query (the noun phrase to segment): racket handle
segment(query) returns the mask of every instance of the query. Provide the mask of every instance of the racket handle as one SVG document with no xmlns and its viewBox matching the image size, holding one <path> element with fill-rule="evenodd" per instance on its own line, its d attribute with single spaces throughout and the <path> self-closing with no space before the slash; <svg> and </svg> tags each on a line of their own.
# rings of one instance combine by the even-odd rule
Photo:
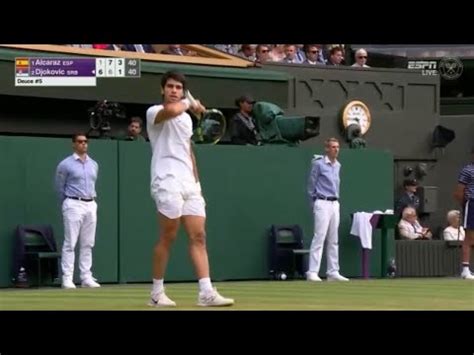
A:
<svg viewBox="0 0 474 355">
<path fill-rule="evenodd" d="M 196 106 L 197 104 L 196 100 L 192 95 L 189 90 L 187 90 L 185 95 L 188 100 L 190 101 L 191 105 L 192 106 Z"/>
<path fill-rule="evenodd" d="M 199 142 L 203 142 L 204 141 L 202 129 L 200 126 L 196 129 L 196 132 L 197 138 Z"/>
<path fill-rule="evenodd" d="M 189 101 L 192 109 L 193 108 L 197 106 L 197 102 L 195 98 L 192 95 L 188 89 L 185 94 L 185 96 Z M 196 117 L 200 120 L 202 117 L 202 113 L 198 113 L 200 114 L 196 114 Z"/>
</svg>

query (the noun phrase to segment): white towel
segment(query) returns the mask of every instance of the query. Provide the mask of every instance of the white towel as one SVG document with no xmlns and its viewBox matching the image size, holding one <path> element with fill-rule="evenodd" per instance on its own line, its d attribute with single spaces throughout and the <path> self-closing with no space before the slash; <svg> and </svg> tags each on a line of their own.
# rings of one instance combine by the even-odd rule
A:
<svg viewBox="0 0 474 355">
<path fill-rule="evenodd" d="M 370 220 L 374 213 L 361 212 L 357 212 L 353 214 L 353 219 L 350 234 L 359 237 L 361 241 L 362 247 L 366 249 L 372 249 L 372 226 Z"/>
</svg>

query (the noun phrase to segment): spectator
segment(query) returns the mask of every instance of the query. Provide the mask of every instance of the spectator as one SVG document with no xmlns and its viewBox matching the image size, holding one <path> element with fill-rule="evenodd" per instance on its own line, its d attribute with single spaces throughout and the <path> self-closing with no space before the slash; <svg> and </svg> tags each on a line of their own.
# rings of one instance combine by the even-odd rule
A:
<svg viewBox="0 0 474 355">
<path fill-rule="evenodd" d="M 305 45 L 303 44 L 297 44 L 296 46 L 295 44 L 296 52 L 296 56 L 297 60 L 301 63 L 306 59 L 305 52 L 304 47 L 305 49 Z"/>
<path fill-rule="evenodd" d="M 273 62 L 281 62 L 282 60 L 285 56 L 284 49 L 284 45 L 278 44 L 276 45 L 274 45 L 272 50 L 270 53 L 270 57 L 271 57 Z"/>
<path fill-rule="evenodd" d="M 242 44 L 241 48 L 238 52 L 237 55 L 243 58 L 251 61 L 255 61 L 255 46 L 250 44 Z"/>
<path fill-rule="evenodd" d="M 303 62 L 303 64 L 314 65 L 318 65 L 322 64 L 318 61 L 319 52 L 319 48 L 315 45 L 305 45 L 305 54 L 306 58 Z"/>
<path fill-rule="evenodd" d="M 413 240 L 430 239 L 432 238 L 432 234 L 428 227 L 422 227 L 418 220 L 416 210 L 412 207 L 406 207 L 402 213 L 402 218 L 399 222 L 398 227 L 400 237 L 403 239 Z"/>
<path fill-rule="evenodd" d="M 152 45 L 148 44 L 126 44 L 128 45 L 123 45 L 124 47 L 125 48 L 121 50 L 124 50 L 133 52 L 146 53 L 156 53 Z"/>
<path fill-rule="evenodd" d="M 221 51 L 232 55 L 236 55 L 238 51 L 236 48 L 236 45 L 232 44 L 217 44 L 212 46 L 214 47 L 214 48 Z"/>
<path fill-rule="evenodd" d="M 356 61 L 353 65 L 352 63 L 352 67 L 367 68 L 371 68 L 366 64 L 367 62 L 368 55 L 366 50 L 362 48 L 359 48 L 355 53 L 355 59 Z"/>
<path fill-rule="evenodd" d="M 161 51 L 161 54 L 174 55 L 184 56 L 187 55 L 187 51 L 185 49 L 181 48 L 181 45 L 179 44 L 171 44 L 165 49 Z"/>
<path fill-rule="evenodd" d="M 303 62 L 297 57 L 296 46 L 292 44 L 289 44 L 284 46 L 285 57 L 283 58 L 281 62 L 285 63 L 294 64 L 300 64 Z"/>
<path fill-rule="evenodd" d="M 92 49 L 93 47 L 93 45 L 91 44 L 73 44 L 69 45 L 66 45 L 72 47 L 77 48 Z"/>
<path fill-rule="evenodd" d="M 448 228 L 447 226 L 443 232 L 443 239 L 447 241 L 457 241 L 455 240 L 463 241 L 465 237 L 465 233 L 464 229 L 460 224 L 460 210 L 452 210 L 447 213 Z"/>
<path fill-rule="evenodd" d="M 261 145 L 260 140 L 261 141 L 254 118 L 251 115 L 255 100 L 251 97 L 247 95 L 240 96 L 242 97 L 237 98 L 235 102 L 240 111 L 233 116 L 231 124 L 231 142 L 235 144 L 246 145 L 244 144 Z"/>
<path fill-rule="evenodd" d="M 342 65 L 343 57 L 343 51 L 341 47 L 337 46 L 336 46 L 332 48 L 331 49 L 329 53 L 330 55 L 328 60 L 326 64 L 328 65 L 337 66 Z"/>
<path fill-rule="evenodd" d="M 128 49 L 127 49 L 125 44 L 113 44 L 112 43 L 110 50 L 119 51 L 128 51 Z"/>
<path fill-rule="evenodd" d="M 327 60 L 325 58 L 325 54 L 323 50 L 323 46 L 320 44 L 316 44 L 316 45 L 318 48 L 319 49 L 318 62 L 324 65 L 326 65 Z"/>
<path fill-rule="evenodd" d="M 258 44 L 256 48 L 256 62 L 261 63 L 271 62 L 270 51 L 270 46 L 261 44 Z"/>
<path fill-rule="evenodd" d="M 95 49 L 112 50 L 114 49 L 112 44 L 92 44 L 92 47 Z"/>
</svg>

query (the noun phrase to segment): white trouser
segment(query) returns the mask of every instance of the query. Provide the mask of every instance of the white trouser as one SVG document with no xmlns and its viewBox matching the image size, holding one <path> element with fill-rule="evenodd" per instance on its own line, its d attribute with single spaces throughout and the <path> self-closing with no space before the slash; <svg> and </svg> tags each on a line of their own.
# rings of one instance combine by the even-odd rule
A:
<svg viewBox="0 0 474 355">
<path fill-rule="evenodd" d="M 315 201 L 313 209 L 314 217 L 314 234 L 310 249 L 309 268 L 308 272 L 319 274 L 324 243 L 326 239 L 327 270 L 327 275 L 332 275 L 339 272 L 338 241 L 338 231 L 340 218 L 339 213 L 339 208 L 340 206 L 338 201 L 329 201 L 319 199 Z"/>
<path fill-rule="evenodd" d="M 92 278 L 91 268 L 92 264 L 92 249 L 95 242 L 95 238 L 97 219 L 97 205 L 95 201 L 87 202 L 67 198 L 63 201 L 62 208 L 64 227 L 64 240 L 62 250 L 62 259 L 61 263 L 62 269 L 63 279 L 68 279 L 72 280 L 74 271 L 75 251 L 75 247 L 78 240 L 80 244 L 79 267 L 81 281 Z"/>
</svg>

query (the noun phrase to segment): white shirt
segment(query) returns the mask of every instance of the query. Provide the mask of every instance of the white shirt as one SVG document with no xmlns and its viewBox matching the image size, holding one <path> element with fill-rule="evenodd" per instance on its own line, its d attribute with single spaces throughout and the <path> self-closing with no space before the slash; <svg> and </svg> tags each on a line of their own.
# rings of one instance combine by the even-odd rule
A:
<svg viewBox="0 0 474 355">
<path fill-rule="evenodd" d="M 357 63 L 355 63 L 351 65 L 353 66 L 351 67 L 358 67 L 369 68 L 371 67 L 365 64 L 361 65 Z"/>
<path fill-rule="evenodd" d="M 402 219 L 401 219 L 398 224 L 399 232 L 401 238 L 402 236 L 402 239 L 407 239 L 414 240 L 422 236 L 423 228 L 417 219 L 414 223 L 411 223 L 406 220 Z"/>
<path fill-rule="evenodd" d="M 456 241 L 458 240 L 463 241 L 465 237 L 465 232 L 463 227 L 461 225 L 459 232 L 459 240 L 458 237 L 458 229 L 451 226 L 449 226 L 444 229 L 443 234 L 443 239 L 447 241 Z"/>
<path fill-rule="evenodd" d="M 164 105 L 154 105 L 148 109 L 146 114 L 148 135 L 150 140 L 152 150 L 151 173 L 151 187 L 156 186 L 163 179 L 168 176 L 172 176 L 182 181 L 195 181 L 191 156 L 191 138 L 193 133 L 192 120 L 190 116 L 185 112 L 176 117 L 164 121 L 158 124 L 154 124 L 155 117 L 159 111 L 163 109 Z"/>
<path fill-rule="evenodd" d="M 136 52 L 146 53 L 145 52 L 145 51 L 142 44 L 134 44 L 134 46 L 136 50 Z"/>
</svg>

